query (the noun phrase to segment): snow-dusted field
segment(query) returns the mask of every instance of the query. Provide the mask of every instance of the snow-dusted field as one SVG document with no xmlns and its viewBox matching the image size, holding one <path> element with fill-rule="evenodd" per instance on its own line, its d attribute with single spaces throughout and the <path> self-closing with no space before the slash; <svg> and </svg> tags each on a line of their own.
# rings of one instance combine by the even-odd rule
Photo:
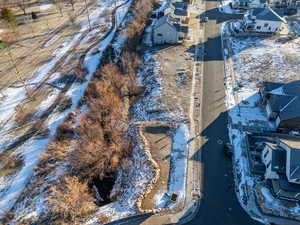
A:
<svg viewBox="0 0 300 225">
<path fill-rule="evenodd" d="M 229 134 L 234 150 L 234 166 L 238 199 L 245 210 L 254 218 L 264 223 L 264 219 L 259 217 L 260 213 L 254 203 L 255 185 L 258 179 L 251 174 L 247 157 L 245 141 L 246 131 L 251 131 L 274 130 L 275 126 L 273 123 L 267 120 L 265 110 L 260 104 L 260 97 L 258 93 L 257 81 L 287 82 L 300 79 L 300 40 L 299 38 L 285 42 L 278 38 L 235 38 L 226 33 L 226 26 L 224 26 L 222 37 L 228 40 L 229 46 L 224 46 L 225 69 L 225 78 L 227 99 L 226 103 L 229 110 Z M 262 192 L 265 197 L 267 205 L 271 210 L 283 210 L 288 213 L 292 213 L 300 209 L 288 208 L 280 204 L 280 201 L 276 201 L 276 204 L 270 204 L 270 196 L 264 188 Z"/>
<path fill-rule="evenodd" d="M 88 73 L 84 82 L 73 84 L 66 94 L 72 98 L 72 106 L 64 112 L 54 111 L 45 122 L 45 127 L 50 128 L 50 135 L 45 138 L 31 138 L 19 147 L 17 148 L 15 153 L 21 156 L 24 164 L 21 170 L 9 177 L 2 177 L 0 180 L 0 219 L 13 206 L 18 197 L 21 193 L 32 175 L 33 170 L 39 161 L 40 156 L 46 148 L 49 141 L 54 136 L 56 129 L 65 119 L 68 114 L 77 107 L 79 101 L 82 97 L 89 81 L 95 72 L 99 64 L 99 60 L 105 49 L 112 40 L 117 29 L 115 29 L 100 43 L 88 52 L 84 60 L 84 65 L 87 69 Z M 4 123 L 10 118 L 13 118 L 15 113 L 15 107 L 25 99 L 25 92 L 24 88 L 7 88 L 0 93 L 6 96 L 0 103 L 0 123 L 4 124 L 4 126 L 1 130 L 0 135 L 0 150 L 8 144 L 15 140 L 9 135 L 5 135 L 7 130 L 9 130 L 12 126 L 14 121 L 11 119 L 8 123 Z M 79 33 L 63 44 L 61 48 L 57 49 L 53 54 L 53 59 L 38 69 L 29 80 L 28 82 L 37 83 L 45 79 L 45 75 L 51 70 L 55 63 L 63 57 L 63 56 L 89 28 L 87 19 L 85 18 L 84 20 L 80 21 L 81 29 Z M 90 14 L 91 24 L 97 24 L 104 18 L 101 18 L 102 11 L 113 5 L 110 1 L 99 1 L 98 7 Z M 37 110 L 39 114 L 52 104 L 55 96 L 59 93 L 53 92 L 41 104 Z M 121 7 L 117 10 L 118 18 L 118 24 L 125 16 L 130 4 L 128 3 Z M 59 75 L 58 73 L 55 73 L 50 76 L 50 80 Z M 118 4 L 123 4 L 123 0 L 122 2 L 118 2 Z M 32 215 L 37 215 L 37 213 L 32 213 Z M 35 200 L 39 202 L 40 198 Z M 96 49 L 98 53 L 95 55 Z"/>
<path fill-rule="evenodd" d="M 300 40 L 299 38 L 285 42 L 280 42 L 279 37 L 267 39 L 259 38 L 248 38 L 244 39 L 232 38 L 231 42 L 234 56 L 232 57 L 234 64 L 234 69 L 238 83 L 238 85 L 247 86 L 250 88 L 255 88 L 256 82 L 259 81 L 263 81 L 286 82 L 298 79 L 300 78 Z"/>
</svg>

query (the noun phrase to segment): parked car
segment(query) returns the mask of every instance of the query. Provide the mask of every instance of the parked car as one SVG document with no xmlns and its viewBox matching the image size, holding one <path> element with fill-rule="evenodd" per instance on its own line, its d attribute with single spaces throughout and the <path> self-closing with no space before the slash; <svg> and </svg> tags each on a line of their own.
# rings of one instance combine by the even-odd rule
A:
<svg viewBox="0 0 300 225">
<path fill-rule="evenodd" d="M 225 143 L 223 148 L 224 152 L 224 154 L 228 157 L 232 157 L 233 152 L 232 147 L 233 146 L 229 143 Z"/>
<path fill-rule="evenodd" d="M 200 23 L 203 23 L 208 22 L 208 17 L 201 17 L 200 19 Z"/>
</svg>

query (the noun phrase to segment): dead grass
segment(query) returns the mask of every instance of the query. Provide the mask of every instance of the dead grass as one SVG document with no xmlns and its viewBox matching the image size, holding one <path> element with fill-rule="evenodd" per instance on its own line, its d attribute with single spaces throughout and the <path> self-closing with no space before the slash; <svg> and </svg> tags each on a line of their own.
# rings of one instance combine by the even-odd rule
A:
<svg viewBox="0 0 300 225">
<path fill-rule="evenodd" d="M 63 123 L 57 128 L 56 133 L 56 139 L 57 141 L 61 141 L 68 140 L 73 138 L 74 132 L 72 124 L 68 121 L 66 121 Z"/>
<path fill-rule="evenodd" d="M 109 217 L 105 215 L 101 215 L 98 220 L 97 222 L 101 224 L 104 224 L 109 222 Z"/>
<path fill-rule="evenodd" d="M 78 117 L 76 111 L 71 114 L 66 121 L 59 126 L 54 140 L 49 144 L 48 149 L 44 154 L 38 168 L 39 175 L 46 177 L 59 165 L 66 164 L 69 169 L 59 176 L 67 177 L 62 184 L 52 186 L 48 201 L 51 207 L 54 224 L 58 221 L 61 224 L 70 222 L 75 224 L 83 217 L 93 212 L 95 208 L 93 195 L 90 192 L 89 186 L 94 178 L 98 178 L 102 179 L 116 173 L 121 166 L 121 162 L 129 158 L 131 154 L 132 142 L 128 132 L 130 121 L 129 109 L 134 99 L 143 89 L 140 87 L 136 86 L 136 75 L 141 64 L 141 61 L 136 53 L 138 40 L 140 40 L 142 32 L 145 26 L 148 15 L 152 8 L 147 5 L 143 5 L 150 0 L 141 0 L 142 3 L 133 5 L 135 9 L 134 20 L 127 26 L 132 30 L 127 31 L 135 35 L 133 39 L 128 42 L 119 62 L 111 62 L 98 69 L 93 79 L 89 82 L 83 98 L 79 107 L 86 105 L 87 108 L 82 116 Z M 76 70 L 76 76 L 81 77 L 84 75 L 81 70 Z M 76 128 L 74 124 L 74 120 L 79 118 L 80 122 L 76 121 Z M 102 218 L 104 223 L 109 218 Z"/>
<path fill-rule="evenodd" d="M 16 156 L 12 156 L 7 152 L 4 152 L 0 153 L 0 177 L 8 176 L 13 174 L 22 167 L 23 163 L 23 161 L 21 157 Z"/>
<path fill-rule="evenodd" d="M 80 217 L 88 215 L 96 211 L 96 206 L 93 202 L 94 198 L 92 194 L 87 190 L 89 190 L 88 186 L 86 182 L 80 183 L 76 177 L 66 177 L 60 186 L 55 186 L 51 188 L 51 195 L 47 200 L 52 209 L 59 217 L 67 219 L 68 222 L 74 222 L 76 217 Z"/>
</svg>

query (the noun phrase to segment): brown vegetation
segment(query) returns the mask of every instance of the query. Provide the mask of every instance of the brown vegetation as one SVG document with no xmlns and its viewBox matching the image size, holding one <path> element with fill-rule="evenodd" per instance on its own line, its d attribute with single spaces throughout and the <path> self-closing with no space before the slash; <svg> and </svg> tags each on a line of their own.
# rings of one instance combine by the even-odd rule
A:
<svg viewBox="0 0 300 225">
<path fill-rule="evenodd" d="M 134 97 L 141 93 L 143 88 L 136 86 L 136 75 L 141 64 L 141 60 L 137 54 L 137 44 L 141 37 L 142 32 L 149 14 L 152 8 L 152 4 L 146 3 L 150 0 L 141 0 L 134 3 L 134 17 L 133 21 L 129 23 L 126 29 L 129 35 L 129 40 L 119 62 L 109 62 L 98 69 L 94 77 L 89 83 L 84 96 L 80 102 L 79 107 L 88 106 L 84 113 L 80 115 L 76 115 L 76 111 L 71 114 L 66 121 L 58 127 L 55 139 L 50 143 L 47 151 L 43 156 L 39 168 L 40 175 L 45 176 L 49 174 L 56 166 L 65 163 L 69 168 L 64 175 L 67 177 L 62 184 L 53 187 L 49 196 L 48 201 L 54 214 L 51 221 L 72 221 L 72 224 L 76 224 L 76 220 L 86 215 L 94 210 L 94 199 L 89 190 L 92 185 L 92 181 L 96 178 L 100 180 L 117 172 L 123 161 L 130 157 L 132 145 L 132 142 L 128 131 L 130 120 L 129 108 L 135 99 Z M 103 217 L 101 222 L 105 222 L 109 218 Z M 79 119 L 79 122 L 74 123 L 74 119 Z"/>
<path fill-rule="evenodd" d="M 22 158 L 17 156 L 13 156 L 11 155 L 7 152 L 3 152 L 1 153 L 0 154 L 0 177 L 7 176 L 12 174 L 16 172 L 22 166 L 23 162 Z"/>
<path fill-rule="evenodd" d="M 51 188 L 51 196 L 47 199 L 50 205 L 53 212 L 55 212 L 58 217 L 67 218 L 69 222 L 73 222 L 76 217 L 81 217 L 89 214 L 95 211 L 96 206 L 93 202 L 93 198 L 92 194 L 88 192 L 88 186 L 86 182 L 80 183 L 76 177 L 67 177 L 60 186 L 55 186 Z"/>
<path fill-rule="evenodd" d="M 81 119 L 80 124 L 76 129 L 76 133 L 80 138 L 79 144 L 73 152 L 71 158 L 71 163 L 75 173 L 80 175 L 80 177 L 90 181 L 97 175 L 100 179 L 113 172 L 117 169 L 121 158 L 128 157 L 131 144 L 130 143 L 130 139 L 127 135 L 129 120 L 128 113 L 129 105 L 126 104 L 125 98 L 121 98 L 128 89 L 125 75 L 121 74 L 117 64 L 111 63 L 104 66 L 100 72 L 101 74 L 101 79 L 94 79 L 89 85 L 86 91 L 86 97 L 89 103 L 89 112 Z"/>
</svg>

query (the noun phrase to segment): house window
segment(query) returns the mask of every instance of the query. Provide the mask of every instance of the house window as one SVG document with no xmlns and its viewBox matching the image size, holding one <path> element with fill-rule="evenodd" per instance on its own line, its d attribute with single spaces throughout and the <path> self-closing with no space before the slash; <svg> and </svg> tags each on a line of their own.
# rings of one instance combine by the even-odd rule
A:
<svg viewBox="0 0 300 225">
<path fill-rule="evenodd" d="M 266 23 L 265 22 L 264 27 L 268 27 L 268 25 L 270 24 Z"/>
<path fill-rule="evenodd" d="M 164 36 L 160 33 L 158 33 L 157 36 L 161 37 Z"/>
<path fill-rule="evenodd" d="M 260 30 L 261 28 L 261 26 L 257 26 L 256 29 Z"/>
</svg>

